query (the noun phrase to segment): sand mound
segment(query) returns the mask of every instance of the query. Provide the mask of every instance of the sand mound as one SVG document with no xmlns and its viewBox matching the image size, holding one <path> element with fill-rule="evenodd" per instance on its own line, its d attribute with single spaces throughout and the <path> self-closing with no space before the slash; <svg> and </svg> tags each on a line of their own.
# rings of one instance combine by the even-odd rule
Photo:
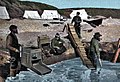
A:
<svg viewBox="0 0 120 82">
<path fill-rule="evenodd" d="M 63 30 L 65 23 L 61 24 L 60 23 L 56 24 L 52 24 L 49 22 L 57 22 L 54 20 L 29 20 L 25 19 L 23 20 L 17 19 L 13 19 L 9 21 L 4 20 L 0 20 L 0 25 L 1 23 L 0 30 L 0 47 L 3 46 L 5 46 L 5 43 L 6 35 L 9 34 L 10 30 L 9 32 L 9 27 L 12 23 L 13 24 L 18 26 L 19 33 L 18 35 L 20 43 L 24 45 L 36 45 L 36 40 L 38 35 L 42 35 L 46 34 L 52 38 L 53 38 L 56 32 L 60 32 L 62 37 L 63 34 L 66 34 L 66 32 L 62 33 L 61 31 Z M 82 26 L 82 36 L 84 40 L 89 41 L 90 41 L 92 37 L 95 32 L 100 32 L 102 35 L 102 41 L 100 42 L 112 42 L 117 41 L 120 35 L 120 22 L 119 24 L 120 19 L 107 19 L 103 20 L 103 21 L 102 25 L 95 28 L 91 27 L 89 24 L 83 23 Z M 90 32 L 84 30 L 84 29 L 88 28 L 93 30 Z M 47 24 L 50 26 L 45 26 L 42 24 Z M 68 23 L 71 21 L 67 22 Z"/>
</svg>

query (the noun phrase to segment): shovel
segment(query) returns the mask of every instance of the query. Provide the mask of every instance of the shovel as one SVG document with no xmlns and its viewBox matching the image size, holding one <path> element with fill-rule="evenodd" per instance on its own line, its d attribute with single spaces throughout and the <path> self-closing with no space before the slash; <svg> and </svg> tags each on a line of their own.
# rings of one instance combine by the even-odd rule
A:
<svg viewBox="0 0 120 82">
<path fill-rule="evenodd" d="M 102 62 L 100 58 L 98 58 L 98 63 L 101 69 L 102 66 Z"/>
<path fill-rule="evenodd" d="M 100 74 L 100 73 L 102 66 L 102 62 L 100 58 L 97 58 L 97 70 L 99 66 L 98 74 Z"/>
</svg>

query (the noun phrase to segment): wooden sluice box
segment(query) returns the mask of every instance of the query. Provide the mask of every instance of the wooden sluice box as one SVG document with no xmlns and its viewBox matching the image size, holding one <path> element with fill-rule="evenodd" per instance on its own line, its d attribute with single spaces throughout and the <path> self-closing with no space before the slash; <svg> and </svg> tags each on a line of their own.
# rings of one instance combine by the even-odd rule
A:
<svg viewBox="0 0 120 82">
<path fill-rule="evenodd" d="M 42 61 L 42 53 L 41 49 L 37 49 L 36 47 L 36 49 L 30 48 L 26 47 L 28 48 L 22 48 L 21 59 L 21 64 L 25 66 L 26 67 L 30 68 L 30 69 L 38 74 L 43 75 L 51 72 L 52 71 L 48 66 L 47 68 L 47 64 L 46 66 Z"/>
</svg>

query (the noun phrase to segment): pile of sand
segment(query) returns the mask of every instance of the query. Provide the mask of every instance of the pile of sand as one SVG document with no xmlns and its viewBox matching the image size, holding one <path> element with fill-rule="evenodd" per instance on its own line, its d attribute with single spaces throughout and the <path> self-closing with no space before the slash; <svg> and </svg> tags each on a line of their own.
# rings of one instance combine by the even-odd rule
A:
<svg viewBox="0 0 120 82">
<path fill-rule="evenodd" d="M 49 38 L 53 38 L 56 32 L 59 32 L 63 37 L 63 34 L 66 34 L 66 32 L 62 33 L 61 31 L 63 30 L 64 26 L 67 23 L 59 24 L 61 23 L 56 24 L 52 24 L 49 22 L 53 22 L 56 20 L 29 20 L 25 19 L 23 20 L 17 19 L 13 19 L 9 21 L 4 20 L 0 20 L 0 25 L 1 23 L 0 30 L 0 47 L 3 46 L 5 46 L 5 41 L 7 34 L 9 34 L 10 30 L 9 32 L 9 27 L 12 23 L 13 24 L 18 26 L 19 34 L 18 33 L 19 42 L 24 45 L 36 45 L 37 43 L 36 44 L 37 40 L 37 36 L 39 35 L 43 35 L 45 34 L 47 35 L 51 37 Z M 92 31 L 90 32 L 86 31 L 82 31 L 82 36 L 84 40 L 89 41 L 90 41 L 95 32 L 100 32 L 102 34 L 102 38 L 101 42 L 113 42 L 118 40 L 119 37 L 120 39 L 120 19 L 104 19 L 102 25 L 95 28 L 92 27 L 88 24 L 87 23 L 83 23 L 82 25 L 82 29 L 90 27 L 91 28 L 92 28 Z M 43 24 L 47 24 L 50 26 L 43 26 Z M 71 21 L 67 22 L 68 23 Z"/>
</svg>

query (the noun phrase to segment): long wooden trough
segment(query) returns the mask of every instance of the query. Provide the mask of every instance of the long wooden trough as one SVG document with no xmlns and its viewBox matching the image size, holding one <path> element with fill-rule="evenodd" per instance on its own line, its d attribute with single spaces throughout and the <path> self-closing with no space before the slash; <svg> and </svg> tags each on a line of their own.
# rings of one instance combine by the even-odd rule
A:
<svg viewBox="0 0 120 82">
<path fill-rule="evenodd" d="M 76 54 L 78 54 L 80 57 L 84 65 L 86 65 L 86 67 L 90 69 L 94 69 L 95 68 L 92 63 L 87 57 L 85 49 L 82 42 L 81 41 L 78 37 L 76 33 L 73 25 L 71 25 L 67 24 L 66 29 L 70 40 L 75 50 Z"/>
</svg>

